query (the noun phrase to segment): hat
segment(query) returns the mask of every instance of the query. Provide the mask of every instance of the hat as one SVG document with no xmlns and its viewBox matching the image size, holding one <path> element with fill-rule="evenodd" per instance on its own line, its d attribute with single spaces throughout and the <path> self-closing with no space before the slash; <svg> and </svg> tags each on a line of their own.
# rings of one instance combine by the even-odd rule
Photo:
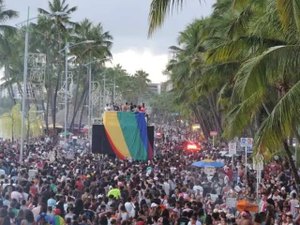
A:
<svg viewBox="0 0 300 225">
<path fill-rule="evenodd" d="M 56 215 L 60 215 L 61 214 L 61 210 L 59 208 L 55 208 L 53 211 L 53 214 Z"/>
<path fill-rule="evenodd" d="M 48 199 L 47 204 L 48 207 L 55 207 L 56 205 L 56 200 L 54 199 Z"/>
<path fill-rule="evenodd" d="M 151 208 L 157 207 L 159 205 L 155 203 L 151 203 Z"/>
</svg>

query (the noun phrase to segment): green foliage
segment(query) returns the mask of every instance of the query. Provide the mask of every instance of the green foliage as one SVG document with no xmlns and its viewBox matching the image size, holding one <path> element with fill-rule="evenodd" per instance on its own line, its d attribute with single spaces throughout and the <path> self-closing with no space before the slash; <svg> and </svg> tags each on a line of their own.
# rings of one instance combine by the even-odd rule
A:
<svg viewBox="0 0 300 225">
<path fill-rule="evenodd" d="M 10 112 L 0 115 L 0 137 L 13 140 L 14 139 L 20 139 L 21 137 L 22 116 L 21 112 L 21 108 L 20 104 L 15 104 L 10 111 Z M 31 105 L 28 113 L 28 117 L 25 122 L 25 133 L 28 133 L 28 137 L 38 137 L 43 134 L 43 130 L 42 126 L 43 124 L 43 119 L 42 118 L 38 116 L 36 107 L 35 105 Z"/>
<path fill-rule="evenodd" d="M 151 98 L 149 103 L 151 107 L 153 116 L 155 114 L 161 116 L 167 120 L 171 118 L 173 113 L 179 112 L 179 108 L 178 106 L 174 104 L 175 98 L 175 96 L 173 92 L 164 92 L 159 95 L 155 95 Z"/>
<path fill-rule="evenodd" d="M 174 52 L 174 56 L 169 63 L 168 70 L 174 85 L 174 93 L 179 104 L 184 108 L 188 108 L 195 114 L 204 130 L 217 130 L 218 120 L 221 119 L 221 131 L 224 127 L 223 137 L 229 140 L 235 136 L 248 135 L 255 135 L 255 150 L 269 156 L 283 149 L 289 154 L 288 149 L 282 144 L 290 137 L 299 137 L 299 100 L 295 97 L 299 95 L 299 66 L 300 61 L 299 48 L 299 1 L 289 0 L 284 1 L 258 0 L 253 1 L 243 0 L 230 1 L 226 0 L 218 0 L 214 7 L 212 15 L 208 18 L 195 21 L 179 34 L 178 42 L 179 46 L 170 48 Z"/>
<path fill-rule="evenodd" d="M 152 0 L 150 8 L 149 19 L 149 26 L 148 35 L 151 36 L 157 27 L 160 27 L 163 23 L 167 14 L 171 12 L 176 7 L 182 7 L 183 1 L 184 0 Z"/>
</svg>

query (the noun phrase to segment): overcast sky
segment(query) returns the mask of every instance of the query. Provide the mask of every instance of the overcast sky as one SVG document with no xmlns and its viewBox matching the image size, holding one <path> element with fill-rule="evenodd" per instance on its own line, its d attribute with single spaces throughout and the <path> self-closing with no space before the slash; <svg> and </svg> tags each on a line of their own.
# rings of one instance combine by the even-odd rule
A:
<svg viewBox="0 0 300 225">
<path fill-rule="evenodd" d="M 73 21 L 78 22 L 85 18 L 89 19 L 95 23 L 101 23 L 106 31 L 110 32 L 114 39 L 113 49 L 112 50 L 114 59 L 113 60 L 114 64 L 120 63 L 128 72 L 133 73 L 137 70 L 142 69 L 150 74 L 150 79 L 154 82 L 160 82 L 166 80 L 166 77 L 161 74 L 164 69 L 168 60 L 169 51 L 168 47 L 176 44 L 176 40 L 178 33 L 184 29 L 187 24 L 191 23 L 194 19 L 204 17 L 210 14 L 212 10 L 211 7 L 216 0 L 208 0 L 199 2 L 198 0 L 190 0 L 186 1 L 183 10 L 168 17 L 163 27 L 158 30 L 149 40 L 147 37 L 148 21 L 148 14 L 151 0 L 68 0 L 69 6 L 78 6 L 78 10 L 73 15 Z M 30 17 L 37 16 L 37 8 L 41 8 L 48 9 L 48 0 L 4 0 L 7 9 L 14 9 L 20 13 L 20 17 L 14 21 L 15 23 L 26 20 L 28 5 L 30 8 Z"/>
</svg>

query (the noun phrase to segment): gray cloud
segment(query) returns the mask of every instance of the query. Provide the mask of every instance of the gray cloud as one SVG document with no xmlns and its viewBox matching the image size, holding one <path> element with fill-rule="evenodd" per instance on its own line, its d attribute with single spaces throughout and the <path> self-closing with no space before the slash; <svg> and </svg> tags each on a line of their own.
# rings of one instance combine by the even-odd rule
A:
<svg viewBox="0 0 300 225">
<path fill-rule="evenodd" d="M 196 18 L 200 18 L 209 15 L 211 12 L 211 6 L 216 0 L 201 1 L 201 3 L 197 0 L 191 0 L 187 1 L 182 11 L 176 12 L 168 17 L 163 27 L 157 31 L 151 39 L 147 39 L 148 17 L 149 8 L 151 0 L 69 0 L 68 3 L 72 6 L 78 6 L 78 11 L 74 15 L 73 20 L 78 21 L 87 18 L 96 23 L 101 23 L 104 27 L 104 29 L 110 32 L 114 38 L 114 43 L 113 52 L 119 52 L 131 48 L 149 48 L 156 53 L 168 53 L 168 47 L 175 44 L 179 31 L 183 30 L 185 26 Z M 20 17 L 13 22 L 17 23 L 26 19 L 27 6 L 30 6 L 30 17 L 37 15 L 37 8 L 41 8 L 48 9 L 48 0 L 5 0 L 5 4 L 7 8 L 16 10 L 20 12 Z"/>
</svg>

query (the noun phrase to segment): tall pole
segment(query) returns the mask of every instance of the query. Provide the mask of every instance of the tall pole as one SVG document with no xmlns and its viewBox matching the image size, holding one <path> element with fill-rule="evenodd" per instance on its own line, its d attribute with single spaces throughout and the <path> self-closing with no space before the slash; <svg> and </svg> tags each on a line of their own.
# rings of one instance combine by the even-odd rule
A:
<svg viewBox="0 0 300 225">
<path fill-rule="evenodd" d="M 103 110 L 105 109 L 106 105 L 106 75 L 104 72 L 104 88 L 103 89 L 104 93 L 103 98 L 104 96 L 104 102 L 103 100 L 104 105 Z"/>
<path fill-rule="evenodd" d="M 247 186 L 247 180 L 248 166 L 247 167 L 248 162 L 246 161 L 248 161 L 248 157 L 247 152 L 248 154 L 247 150 L 248 152 L 247 146 L 246 144 L 245 149 L 245 181 Z"/>
<path fill-rule="evenodd" d="M 91 66 L 91 62 L 88 67 L 88 73 L 89 85 L 88 94 L 89 98 L 88 101 L 89 99 L 88 106 L 88 133 L 89 147 L 91 150 L 91 131 L 92 121 L 91 123 L 92 115 L 92 95 L 91 97 L 92 93 L 92 77 Z"/>
<path fill-rule="evenodd" d="M 115 105 L 115 96 L 116 88 L 115 79 L 115 75 L 114 73 L 114 77 L 113 88 L 113 102 Z"/>
<path fill-rule="evenodd" d="M 22 163 L 23 163 L 23 158 L 24 144 L 24 140 L 25 130 L 24 132 L 25 127 L 26 107 L 27 87 L 26 89 L 27 84 L 28 66 L 28 50 L 29 34 L 29 30 L 28 32 L 29 26 L 29 15 L 30 9 L 28 6 L 27 20 L 26 24 L 25 37 L 24 59 L 24 63 L 23 80 L 23 90 L 22 101 L 22 105 L 21 132 L 21 136 L 20 155 L 19 162 Z"/>
<path fill-rule="evenodd" d="M 64 139 L 65 145 L 67 142 L 67 100 L 68 84 L 68 58 L 69 44 L 70 43 L 66 42 L 65 51 L 65 93 L 64 103 L 65 107 L 64 118 Z"/>
</svg>

